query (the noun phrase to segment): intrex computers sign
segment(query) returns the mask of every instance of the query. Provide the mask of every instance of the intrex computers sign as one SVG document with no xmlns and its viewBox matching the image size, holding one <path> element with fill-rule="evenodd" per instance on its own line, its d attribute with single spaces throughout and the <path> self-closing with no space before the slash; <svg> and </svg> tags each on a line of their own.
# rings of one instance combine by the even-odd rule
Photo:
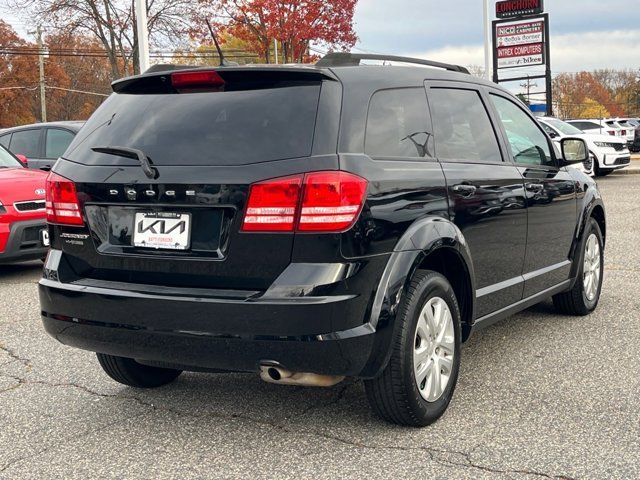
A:
<svg viewBox="0 0 640 480">
<path fill-rule="evenodd" d="M 534 43 L 536 44 L 519 45 L 508 47 L 503 47 L 498 49 L 498 68 L 504 68 L 525 66 L 540 65 L 544 63 L 543 54 L 543 43 Z"/>
</svg>

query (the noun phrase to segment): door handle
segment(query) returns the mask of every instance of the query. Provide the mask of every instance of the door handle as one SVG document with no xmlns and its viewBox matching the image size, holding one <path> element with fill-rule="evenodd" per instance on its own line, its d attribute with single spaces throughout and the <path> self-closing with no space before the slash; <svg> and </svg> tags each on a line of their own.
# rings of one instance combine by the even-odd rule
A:
<svg viewBox="0 0 640 480">
<path fill-rule="evenodd" d="M 527 191 L 536 192 L 540 192 L 544 189 L 544 185 L 540 183 L 527 183 L 526 182 L 525 187 Z"/>
<path fill-rule="evenodd" d="M 462 196 L 467 197 L 471 196 L 476 192 L 477 188 L 476 186 L 468 184 L 457 184 L 452 187 L 452 191 Z"/>
</svg>

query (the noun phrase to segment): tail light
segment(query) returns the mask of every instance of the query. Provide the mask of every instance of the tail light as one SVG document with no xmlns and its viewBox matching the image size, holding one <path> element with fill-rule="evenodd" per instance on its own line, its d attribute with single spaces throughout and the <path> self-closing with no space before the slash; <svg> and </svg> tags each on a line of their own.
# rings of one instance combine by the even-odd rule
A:
<svg viewBox="0 0 640 480">
<path fill-rule="evenodd" d="M 253 184 L 250 189 L 249 198 L 242 229 L 244 231 L 293 231 L 296 211 L 298 204 L 302 180 L 302 176 L 292 176 Z"/>
<path fill-rule="evenodd" d="M 615 131 L 613 130 L 609 130 L 606 132 L 613 136 L 615 136 Z"/>
<path fill-rule="evenodd" d="M 341 171 L 323 171 L 289 177 L 279 178 L 251 185 L 242 231 L 279 232 L 341 232 L 347 230 L 354 224 L 360 213 L 364 203 L 367 184 L 366 180 L 353 174 Z"/>
<path fill-rule="evenodd" d="M 219 74 L 214 70 L 195 70 L 197 71 L 176 72 L 171 74 L 171 83 L 174 88 L 178 90 L 201 89 L 218 89 L 224 86 L 225 82 Z"/>
<path fill-rule="evenodd" d="M 61 176 L 54 173 L 50 173 L 46 181 L 46 214 L 48 222 L 58 224 L 80 226 L 84 225 L 78 200 L 75 184 L 71 181 Z"/>
<path fill-rule="evenodd" d="M 305 175 L 304 184 L 304 194 L 301 209 L 298 230 L 303 231 L 341 231 L 347 229 L 354 223 L 362 208 L 367 184 L 365 179 L 346 172 L 337 171 L 335 172 L 316 172 Z"/>
</svg>

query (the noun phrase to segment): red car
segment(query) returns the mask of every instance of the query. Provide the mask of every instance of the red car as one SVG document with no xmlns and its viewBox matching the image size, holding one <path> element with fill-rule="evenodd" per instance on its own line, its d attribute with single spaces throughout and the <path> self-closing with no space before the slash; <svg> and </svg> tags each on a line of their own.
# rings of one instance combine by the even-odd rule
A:
<svg viewBox="0 0 640 480">
<path fill-rule="evenodd" d="M 37 170 L 30 170 L 5 148 L 0 144 L 0 263 L 5 263 L 45 258 L 49 242 L 46 222 L 45 195 L 45 181 L 48 173 Z"/>
</svg>

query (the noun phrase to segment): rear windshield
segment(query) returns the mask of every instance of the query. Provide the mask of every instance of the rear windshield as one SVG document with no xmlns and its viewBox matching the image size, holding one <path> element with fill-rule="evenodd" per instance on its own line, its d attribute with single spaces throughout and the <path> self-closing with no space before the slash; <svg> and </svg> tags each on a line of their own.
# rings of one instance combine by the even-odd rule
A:
<svg viewBox="0 0 640 480">
<path fill-rule="evenodd" d="M 254 90 L 156 95 L 112 94 L 89 120 L 67 150 L 66 157 L 80 163 L 108 165 L 131 162 L 131 160 L 92 152 L 91 147 L 120 146 L 139 149 L 146 153 L 155 165 L 240 165 L 306 156 L 311 154 L 320 87 L 320 83 Z"/>
<path fill-rule="evenodd" d="M 553 127 L 554 127 L 562 133 L 566 135 L 578 135 L 584 133 L 580 129 L 575 126 L 557 119 L 545 119 L 544 121 Z"/>
</svg>

